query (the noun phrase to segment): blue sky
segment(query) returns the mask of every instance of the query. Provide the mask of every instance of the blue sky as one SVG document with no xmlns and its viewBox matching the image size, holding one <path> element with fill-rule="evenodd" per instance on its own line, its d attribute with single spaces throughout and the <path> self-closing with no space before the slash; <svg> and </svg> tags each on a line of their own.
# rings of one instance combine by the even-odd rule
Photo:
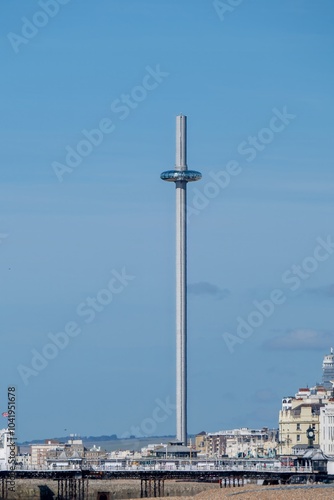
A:
<svg viewBox="0 0 334 500">
<path fill-rule="evenodd" d="M 180 113 L 188 115 L 188 167 L 202 172 L 203 180 L 188 187 L 189 229 L 189 433 L 243 426 L 276 426 L 282 397 L 321 380 L 321 359 L 334 343 L 333 326 L 334 269 L 332 207 L 334 183 L 332 170 L 333 72 L 333 2 L 324 0 L 318 5 L 308 0 L 245 0 L 225 12 L 210 1 L 181 2 L 174 0 L 29 1 L 20 0 L 2 5 L 0 32 L 1 66 L 1 166 L 0 263 L 1 338 L 0 397 L 2 412 L 7 408 L 7 386 L 17 386 L 17 435 L 20 440 L 76 433 L 84 435 L 142 433 L 175 434 L 175 416 L 168 403 L 175 400 L 175 287 L 174 188 L 160 180 L 160 173 L 174 166 L 175 116 Z M 252 314 L 261 323 L 240 338 L 237 326 L 259 308 L 253 304 L 277 298 L 276 289 L 282 293 L 268 316 Z M 88 310 L 87 298 L 103 300 L 92 314 L 77 314 Z M 76 167 L 66 162 L 67 152 L 81 150 Z M 103 131 L 90 136 L 96 145 L 81 142 L 102 124 Z M 48 347 L 54 338 L 63 339 L 63 348 Z M 32 366 L 37 352 L 51 357 Z M 103 292 L 113 279 L 113 292 Z"/>
</svg>

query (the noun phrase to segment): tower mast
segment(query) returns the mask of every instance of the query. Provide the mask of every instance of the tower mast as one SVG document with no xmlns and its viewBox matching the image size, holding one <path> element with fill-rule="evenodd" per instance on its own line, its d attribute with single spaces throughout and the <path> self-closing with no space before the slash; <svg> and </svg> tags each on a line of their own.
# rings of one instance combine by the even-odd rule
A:
<svg viewBox="0 0 334 500">
<path fill-rule="evenodd" d="M 163 172 L 160 179 L 175 183 L 176 189 L 176 438 L 185 445 L 187 445 L 187 208 L 187 183 L 200 180 L 202 176 L 200 172 L 187 169 L 187 117 L 183 115 L 176 116 L 176 158 L 175 169 Z"/>
</svg>

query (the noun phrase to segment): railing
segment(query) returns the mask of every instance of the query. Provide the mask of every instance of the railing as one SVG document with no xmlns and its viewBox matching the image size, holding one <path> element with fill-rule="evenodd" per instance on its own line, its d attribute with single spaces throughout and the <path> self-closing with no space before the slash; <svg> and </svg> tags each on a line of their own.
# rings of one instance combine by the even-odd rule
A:
<svg viewBox="0 0 334 500">
<path fill-rule="evenodd" d="M 91 471 L 112 472 L 161 471 L 197 471 L 201 472 L 212 471 L 230 471 L 259 472 L 272 472 L 309 473 L 314 473 L 312 467 L 308 466 L 286 466 L 263 462 L 251 463 L 236 463 L 222 464 L 213 462 L 192 464 L 186 463 L 173 463 L 155 462 L 157 463 L 132 465 L 130 464 L 125 465 L 115 464 L 116 465 L 109 464 L 91 467 Z M 22 468 L 17 467 L 16 471 L 55 472 L 80 472 L 84 467 L 77 466 L 71 467 L 47 468 L 26 466 Z"/>
<path fill-rule="evenodd" d="M 138 466 L 110 467 L 106 466 L 94 467 L 94 471 L 112 472 L 115 471 L 125 471 L 129 472 L 134 471 L 186 471 L 233 471 L 256 472 L 282 472 L 305 473 L 313 473 L 312 467 L 294 467 L 286 466 L 274 467 L 262 465 L 249 466 L 245 465 L 223 466 L 221 465 L 209 466 L 183 465 L 166 465 L 161 464 L 157 465 Z"/>
</svg>

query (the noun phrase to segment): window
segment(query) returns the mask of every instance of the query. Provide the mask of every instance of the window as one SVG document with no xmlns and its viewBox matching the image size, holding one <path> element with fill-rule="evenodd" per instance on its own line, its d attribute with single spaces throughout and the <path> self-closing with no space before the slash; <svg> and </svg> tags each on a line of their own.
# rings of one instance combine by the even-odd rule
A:
<svg viewBox="0 0 334 500">
<path fill-rule="evenodd" d="M 300 430 L 300 423 L 297 423 L 296 425 L 296 429 L 299 430 Z"/>
<path fill-rule="evenodd" d="M 300 440 L 300 434 L 298 434 L 297 437 L 297 442 L 301 441 Z"/>
</svg>

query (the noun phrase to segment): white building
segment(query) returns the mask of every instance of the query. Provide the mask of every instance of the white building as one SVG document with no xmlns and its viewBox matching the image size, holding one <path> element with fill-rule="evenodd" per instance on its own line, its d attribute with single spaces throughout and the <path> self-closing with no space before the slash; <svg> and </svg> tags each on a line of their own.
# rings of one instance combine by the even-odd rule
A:
<svg viewBox="0 0 334 500">
<path fill-rule="evenodd" d="M 242 428 L 224 432 L 230 432 L 230 434 L 226 435 L 226 454 L 230 457 L 241 457 L 254 458 L 273 457 L 276 455 L 277 443 L 277 429 L 267 429 L 269 428 L 257 429 Z"/>
<path fill-rule="evenodd" d="M 8 431 L 8 429 L 4 429 L 0 430 L 0 470 L 8 470 L 9 466 L 8 461 L 10 453 L 10 435 Z M 15 454 L 16 452 L 16 446 L 15 448 Z"/>
<path fill-rule="evenodd" d="M 283 411 L 287 411 L 292 409 L 292 403 L 293 397 L 291 396 L 287 396 L 289 397 L 284 397 L 282 400 L 282 409 Z"/>
<path fill-rule="evenodd" d="M 334 456 L 334 402 L 332 401 L 327 403 L 327 405 L 320 409 L 320 447 L 326 456 L 327 455 Z"/>
</svg>

